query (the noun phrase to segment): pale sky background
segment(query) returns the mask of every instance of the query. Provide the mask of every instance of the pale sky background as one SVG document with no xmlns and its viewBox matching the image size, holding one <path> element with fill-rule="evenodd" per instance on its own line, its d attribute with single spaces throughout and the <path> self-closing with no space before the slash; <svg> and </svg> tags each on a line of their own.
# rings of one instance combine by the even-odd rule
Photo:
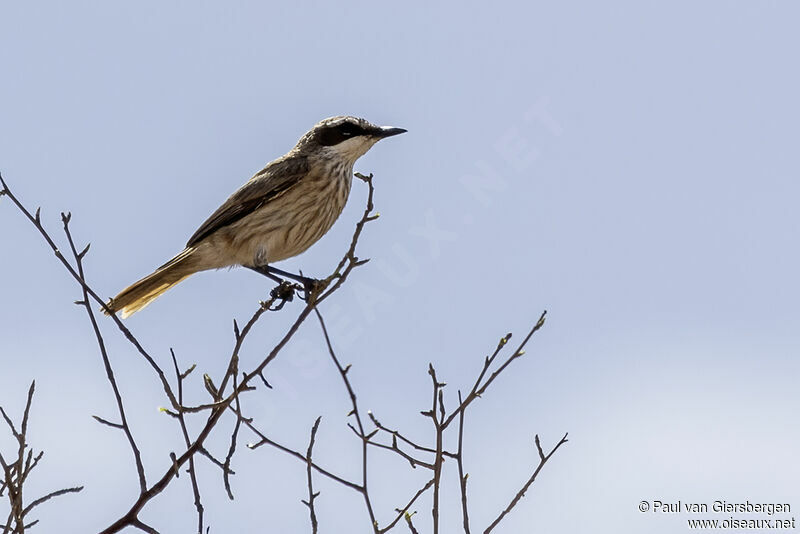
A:
<svg viewBox="0 0 800 534">
<path fill-rule="evenodd" d="M 340 357 L 349 364 L 362 407 L 421 439 L 430 439 L 430 424 L 417 413 L 429 407 L 428 361 L 435 364 L 453 407 L 457 388 L 469 388 L 485 356 L 507 330 L 520 339 L 544 308 L 550 319 L 519 360 L 467 417 L 466 453 L 474 532 L 481 532 L 520 487 L 536 462 L 535 433 L 550 447 L 567 431 L 569 438 L 500 532 L 684 532 L 688 514 L 639 513 L 640 500 L 787 502 L 800 519 L 798 391 L 800 340 L 798 224 L 799 6 L 790 2 L 613 2 L 442 3 L 411 7 L 373 2 L 279 6 L 252 2 L 44 2 L 4 3 L 0 10 L 0 171 L 28 207 L 42 206 L 42 219 L 63 246 L 59 210 L 72 210 L 75 238 L 93 245 L 86 262 L 90 283 L 108 297 L 177 253 L 199 224 L 257 169 L 288 150 L 313 123 L 330 115 L 355 114 L 380 124 L 407 127 L 408 134 L 379 143 L 355 168 L 375 174 L 378 221 L 366 229 L 359 255 L 372 258 L 324 308 Z M 28 438 L 36 450 L 47 450 L 28 491 L 32 496 L 60 487 L 85 483 L 86 490 L 40 507 L 40 532 L 97 532 L 128 509 L 138 484 L 123 435 L 92 421 L 92 414 L 114 419 L 113 400 L 85 312 L 72 304 L 80 292 L 35 232 L 5 198 L 1 200 L 0 404 L 19 417 L 28 383 L 38 381 Z M 304 451 L 314 417 L 324 415 L 316 449 L 319 461 L 355 478 L 359 445 L 345 425 L 349 402 L 324 349 L 318 326 L 311 320 L 268 371 L 275 390 L 249 394 L 246 412 L 274 436 Z M 167 369 L 172 346 L 183 363 L 218 376 L 233 344 L 232 318 L 244 322 L 272 286 L 252 272 L 238 270 L 198 274 L 126 322 Z M 243 450 L 235 457 L 234 502 L 225 499 L 218 471 L 204 464 L 201 475 L 207 522 L 213 532 L 309 532 L 303 465 L 271 449 Z M 104 331 L 152 480 L 163 471 L 179 442 L 178 428 L 156 409 L 166 403 L 153 374 L 106 320 Z M 366 187 L 356 182 L 347 208 L 333 230 L 309 252 L 279 266 L 322 276 L 340 259 L 363 206 Z M 384 524 L 427 475 L 373 452 L 377 517 Z M 318 478 L 320 532 L 370 532 L 361 500 Z M 188 477 L 179 479 L 141 515 L 163 533 L 193 532 L 195 522 Z M 244 365 L 263 357 L 299 306 L 263 319 L 242 353 Z M 442 525 L 447 534 L 461 531 L 457 496 L 451 486 Z M 420 532 L 430 532 L 427 500 L 415 506 Z M 228 439 L 222 431 L 210 446 L 224 457 Z M 192 399 L 205 400 L 197 373 Z M 5 455 L 13 445 L 4 430 L 0 442 Z M 492 186 L 475 192 L 476 176 Z"/>
</svg>

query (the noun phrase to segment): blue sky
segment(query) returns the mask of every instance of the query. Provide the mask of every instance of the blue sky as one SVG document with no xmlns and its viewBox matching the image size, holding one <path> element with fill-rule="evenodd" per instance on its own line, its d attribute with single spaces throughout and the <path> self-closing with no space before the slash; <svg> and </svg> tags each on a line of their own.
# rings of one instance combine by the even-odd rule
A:
<svg viewBox="0 0 800 534">
<path fill-rule="evenodd" d="M 504 532 L 676 532 L 688 517 L 638 512 L 640 500 L 788 502 L 800 508 L 797 411 L 800 364 L 797 133 L 800 85 L 796 67 L 798 7 L 786 2 L 448 3 L 402 8 L 375 3 L 273 5 L 253 2 L 7 3 L 0 10 L 0 172 L 28 206 L 41 205 L 44 222 L 57 235 L 60 210 L 73 211 L 73 231 L 81 242 L 92 242 L 86 268 L 97 292 L 110 296 L 178 252 L 197 226 L 234 190 L 265 163 L 287 151 L 310 126 L 328 115 L 351 114 L 410 131 L 379 144 L 355 166 L 375 174 L 377 210 L 382 214 L 361 239 L 361 256 L 373 258 L 323 309 L 342 359 L 353 364 L 352 378 L 364 408 L 422 438 L 429 429 L 418 413 L 429 404 L 428 362 L 433 362 L 452 395 L 471 384 L 485 355 L 508 330 L 521 337 L 545 308 L 550 318 L 522 360 L 476 407 L 466 423 L 475 530 L 487 524 L 527 477 L 535 460 L 534 433 L 551 445 L 567 430 L 571 437 L 506 523 Z M 89 415 L 113 416 L 112 398 L 84 311 L 71 304 L 80 294 L 31 228 L 5 199 L 1 201 L 0 405 L 18 412 L 30 379 L 38 380 L 30 442 L 47 452 L 33 490 L 83 483 L 86 491 L 41 508 L 42 528 L 73 532 L 98 530 L 127 508 L 137 484 L 122 436 L 96 424 Z M 271 287 L 253 273 L 237 270 L 195 275 L 127 322 L 143 342 L 166 363 L 170 349 L 205 372 L 220 374 L 232 344 L 231 321 L 246 319 Z M 310 321 L 270 370 L 275 391 L 253 394 L 250 415 L 301 449 L 316 415 L 324 415 L 317 446 L 321 460 L 355 473 L 358 447 L 345 425 L 349 402 L 323 348 L 318 326 Z M 234 503 L 226 501 L 214 470 L 202 471 L 208 520 L 214 531 L 252 531 L 266 522 L 279 532 L 307 530 L 303 466 L 261 448 L 238 456 Z M 178 431 L 155 409 L 165 403 L 158 384 L 108 322 L 105 331 L 152 477 L 164 467 Z M 347 209 L 330 233 L 311 250 L 279 267 L 322 276 L 338 261 L 363 207 L 366 189 L 356 182 Z M 190 489 L 182 479 L 143 515 L 166 533 L 192 529 Z M 321 525 L 368 533 L 359 500 L 322 483 Z M 388 517 L 414 482 L 398 463 L 378 461 L 381 517 Z M 284 328 L 298 305 L 261 323 L 243 357 L 256 362 Z M 457 500 L 452 500 L 443 531 L 458 532 Z"/>
</svg>

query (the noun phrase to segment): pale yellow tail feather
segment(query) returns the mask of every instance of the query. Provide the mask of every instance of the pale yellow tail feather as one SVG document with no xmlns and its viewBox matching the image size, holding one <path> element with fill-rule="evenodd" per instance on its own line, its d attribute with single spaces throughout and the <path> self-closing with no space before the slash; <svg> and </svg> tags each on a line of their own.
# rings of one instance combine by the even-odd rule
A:
<svg viewBox="0 0 800 534">
<path fill-rule="evenodd" d="M 191 275 L 198 271 L 195 260 L 192 256 L 195 248 L 187 248 L 153 273 L 129 286 L 108 302 L 107 306 L 113 312 L 121 312 L 121 317 L 126 318 L 147 306 L 159 296 Z"/>
<path fill-rule="evenodd" d="M 144 308 L 162 294 L 179 283 L 190 275 L 188 274 L 173 282 L 165 284 L 146 294 L 138 297 L 130 303 L 120 308 L 122 319 L 126 318 Z"/>
</svg>

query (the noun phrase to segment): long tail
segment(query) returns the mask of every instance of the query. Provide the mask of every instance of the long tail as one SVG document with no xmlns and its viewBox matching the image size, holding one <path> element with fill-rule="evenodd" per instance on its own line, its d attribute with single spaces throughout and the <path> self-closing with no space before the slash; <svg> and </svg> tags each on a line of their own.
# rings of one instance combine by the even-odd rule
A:
<svg viewBox="0 0 800 534">
<path fill-rule="evenodd" d="M 202 270 L 198 264 L 198 258 L 193 254 L 197 249 L 189 247 L 160 267 L 156 271 L 131 285 L 123 290 L 106 305 L 114 313 L 121 311 L 122 318 L 126 318 L 145 307 L 166 291 L 194 273 Z"/>
</svg>

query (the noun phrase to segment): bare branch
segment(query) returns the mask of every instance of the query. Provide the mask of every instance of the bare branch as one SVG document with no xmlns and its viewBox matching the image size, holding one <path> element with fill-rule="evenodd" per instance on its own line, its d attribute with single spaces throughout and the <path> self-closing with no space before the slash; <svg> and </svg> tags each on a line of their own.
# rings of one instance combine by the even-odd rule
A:
<svg viewBox="0 0 800 534">
<path fill-rule="evenodd" d="M 37 506 L 55 497 L 69 493 L 76 493 L 82 491 L 82 486 L 56 490 L 25 505 L 23 494 L 24 485 L 31 471 L 37 467 L 44 453 L 40 451 L 35 457 L 27 442 L 27 434 L 33 397 L 35 390 L 35 382 L 32 382 L 28 390 L 26 402 L 19 431 L 18 432 L 11 419 L 0 406 L 0 412 L 5 420 L 17 442 L 16 460 L 10 463 L 0 452 L 0 467 L 2 467 L 2 482 L 0 486 L 0 497 L 5 491 L 9 500 L 10 507 L 6 522 L 3 528 L 4 533 L 24 534 L 25 529 L 37 524 L 38 519 L 25 524 L 25 517 Z"/>
<path fill-rule="evenodd" d="M 140 451 L 134 438 L 128 423 L 121 393 L 117 384 L 106 348 L 105 343 L 95 316 L 89 301 L 88 287 L 86 283 L 83 265 L 83 259 L 89 248 L 88 244 L 81 253 L 77 251 L 69 226 L 71 214 L 62 212 L 63 229 L 66 236 L 77 267 L 77 272 L 83 295 L 82 305 L 86 311 L 93 330 L 101 355 L 108 380 L 113 392 L 120 419 L 120 424 L 111 424 L 104 420 L 96 419 L 111 426 L 122 430 L 129 444 L 134 460 L 139 482 L 140 492 L 145 492 L 147 485 L 145 473 Z"/>
<path fill-rule="evenodd" d="M 340 287 L 353 269 L 365 263 L 355 256 L 357 241 L 366 223 L 376 218 L 373 214 L 373 193 L 372 176 L 366 177 L 359 175 L 369 186 L 368 205 L 361 220 L 357 224 L 350 247 L 334 271 L 309 298 L 305 306 L 289 329 L 272 350 L 251 372 L 243 374 L 239 383 L 234 386 L 232 393 L 226 396 L 224 387 L 234 374 L 230 372 L 235 366 L 231 366 L 218 387 L 211 390 L 216 392 L 214 404 L 196 408 L 209 411 L 208 418 L 198 434 L 181 455 L 175 455 L 173 463 L 154 484 L 147 487 L 141 483 L 144 479 L 140 476 L 141 493 L 127 512 L 103 532 L 117 532 L 128 525 L 147 531 L 152 528 L 139 521 L 138 515 L 146 503 L 162 492 L 173 479 L 177 469 L 193 459 L 194 454 L 205 450 L 203 444 L 224 413 L 234 404 L 238 407 L 239 394 L 253 389 L 250 383 L 256 376 L 265 381 L 263 372 L 266 367 L 280 352 L 312 311 L 315 304 L 327 298 Z M 39 209 L 34 217 L 13 194 L 0 175 L 3 193 L 9 197 L 17 208 L 31 221 L 64 267 L 79 284 L 85 295 L 81 304 L 88 307 L 91 300 L 96 301 L 105 312 L 112 312 L 86 282 L 82 270 L 82 260 L 88 249 L 78 252 L 76 247 L 71 246 L 78 267 L 73 267 L 62 254 L 51 237 L 42 225 Z M 145 359 L 156 373 L 171 404 L 172 411 L 166 410 L 171 415 L 178 418 L 192 409 L 183 406 L 174 393 L 162 369 L 115 314 L 109 314 L 117 327 Z M 119 401 L 122 423 L 114 423 L 98 417 L 98 421 L 114 428 L 128 428 Z M 235 333 L 237 339 L 233 357 L 237 354 L 246 333 L 244 328 L 241 332 L 236 324 Z M 254 315 L 253 324 L 270 305 L 263 305 Z M 231 455 L 230 451 L 223 468 L 225 478 L 232 472 L 227 465 Z M 62 218 L 67 232 L 70 214 L 63 214 Z M 237 422 L 245 421 L 239 412 Z M 209 379 L 206 384 L 214 386 Z M 236 444 L 234 432 L 232 443 Z"/>
<path fill-rule="evenodd" d="M 468 475 L 464 468 L 465 418 L 467 408 L 486 391 L 509 366 L 523 355 L 526 344 L 545 323 L 545 311 L 515 351 L 498 361 L 512 334 L 502 337 L 492 354 L 486 357 L 473 386 L 464 396 L 458 390 L 458 404 L 449 414 L 446 408 L 445 383 L 438 380 L 433 364 L 428 369 L 432 382 L 431 407 L 421 413 L 432 422 L 433 440 L 412 440 L 399 430 L 382 425 L 371 412 L 366 412 L 374 427 L 367 429 L 349 373 L 350 365 L 342 365 L 335 351 L 319 305 L 341 287 L 352 271 L 369 260 L 357 258 L 356 251 L 359 238 L 366 224 L 377 219 L 373 204 L 374 188 L 371 175 L 356 174 L 368 187 L 366 206 L 362 216 L 356 224 L 349 248 L 329 276 L 307 291 L 293 283 L 281 283 L 240 328 L 238 321 L 233 322 L 234 343 L 225 372 L 215 380 L 206 374 L 200 382 L 211 397 L 210 403 L 185 406 L 184 390 L 194 365 L 181 372 L 174 352 L 170 350 L 176 383 L 175 389 L 160 366 L 118 317 L 112 314 L 111 319 L 157 375 L 170 405 L 162 410 L 177 421 L 183 440 L 180 450 L 169 454 L 170 461 L 156 481 L 148 484 L 140 453 L 127 419 L 124 404 L 92 305 L 96 301 L 105 312 L 111 312 L 86 281 L 83 262 L 91 248 L 88 244 L 79 250 L 70 232 L 71 213 L 62 213 L 62 221 L 72 258 L 66 259 L 43 226 L 39 208 L 32 215 L 13 194 L 0 175 L 0 196 L 6 195 L 36 228 L 63 266 L 79 284 L 83 298 L 75 302 L 86 309 L 115 398 L 119 417 L 109 419 L 93 416 L 98 422 L 124 432 L 133 455 L 139 477 L 140 492 L 126 512 L 102 532 L 114 533 L 130 527 L 149 533 L 158 532 L 138 517 L 146 505 L 164 491 L 184 468 L 189 474 L 197 517 L 197 533 L 210 530 L 205 524 L 195 455 L 200 454 L 222 470 L 223 483 L 229 498 L 234 499 L 229 476 L 235 474 L 231 468 L 242 426 L 254 432 L 261 440 L 249 448 L 269 445 L 302 462 L 305 466 L 308 495 L 302 502 L 308 507 L 312 534 L 320 529 L 315 507 L 314 474 L 318 474 L 361 494 L 374 534 L 384 534 L 404 520 L 412 534 L 418 534 L 409 509 L 431 488 L 433 534 L 439 534 L 441 496 L 448 487 L 441 484 L 445 458 L 455 458 L 458 473 L 464 534 L 471 534 L 467 486 Z M 321 419 L 316 418 L 305 454 L 270 439 L 243 412 L 244 393 L 256 389 L 256 380 L 271 388 L 264 371 L 293 337 L 312 312 L 316 314 L 330 358 L 341 378 L 351 404 L 349 427 L 361 443 L 361 478 L 355 483 L 313 462 L 312 455 Z M 420 466 L 433 471 L 433 477 L 409 499 L 383 528 L 379 527 L 369 486 L 369 447 L 391 452 L 406 460 L 412 468 Z M 23 517 L 36 506 L 56 496 L 81 491 L 77 487 L 54 491 L 23 507 L 22 484 L 43 457 L 26 448 L 25 439 L 33 390 L 32 384 L 19 430 L 1 407 L 0 412 L 20 445 L 12 462 L 0 455 L 0 465 L 3 469 L 0 496 L 6 493 L 12 505 L 6 524 L 6 532 L 16 525 L 23 529 L 37 522 L 24 523 Z M 240 354 L 250 333 L 266 312 L 281 310 L 297 294 L 305 302 L 289 327 L 247 373 L 240 370 Z M 490 533 L 520 501 L 550 458 L 567 440 L 567 435 L 546 454 L 536 434 L 534 441 L 540 461 L 534 472 L 485 532 Z M 206 442 L 221 420 L 230 413 L 234 416 L 233 427 L 224 460 L 206 449 Z M 445 433 L 457 417 L 457 452 L 444 450 Z M 204 413 L 194 437 L 189 429 L 190 415 Z"/>
<path fill-rule="evenodd" d="M 444 411 L 441 388 L 446 385 L 437 380 L 436 372 L 431 362 L 428 372 L 432 380 L 433 398 L 431 410 L 427 414 L 431 419 L 433 423 L 435 432 L 435 448 L 434 471 L 433 496 L 432 509 L 433 533 L 438 534 L 439 530 L 439 495 L 440 491 L 441 475 L 444 459 L 442 452 L 443 450 L 443 435 L 444 427 L 441 422 L 444 418 Z M 437 403 L 441 415 L 437 419 Z"/>
<path fill-rule="evenodd" d="M 255 449 L 264 445 L 268 445 L 288 454 L 307 464 L 308 460 L 303 454 L 279 443 L 269 438 L 252 423 L 246 421 L 245 425 L 261 439 L 258 443 L 247 445 L 251 449 Z M 360 485 L 330 472 L 312 461 L 311 465 L 315 471 L 342 485 L 361 493 L 363 491 Z"/>
<path fill-rule="evenodd" d="M 419 533 L 413 524 L 412 517 L 415 514 L 409 513 L 405 513 L 404 516 L 407 525 L 409 529 L 412 534 L 419 534 Z"/>
<path fill-rule="evenodd" d="M 131 332 L 122 322 L 107 306 L 104 300 L 90 287 L 79 273 L 62 254 L 52 238 L 41 223 L 38 209 L 36 217 L 32 215 L 11 191 L 0 173 L 0 184 L 7 195 L 19 210 L 34 226 L 54 253 L 57 258 L 68 272 L 78 283 L 81 287 L 103 310 L 107 312 L 128 341 L 133 345 L 157 375 L 166 394 L 173 406 L 177 409 L 177 402 L 164 372 Z M 71 214 L 65 214 L 67 221 L 71 220 Z"/>
<path fill-rule="evenodd" d="M 538 435 L 534 438 L 540 458 L 540 462 L 531 476 L 513 498 L 509 504 L 487 528 L 483 534 L 489 534 L 518 503 L 522 498 L 533 483 L 541 470 L 550 458 L 563 444 L 567 442 L 567 433 L 561 439 L 548 454 L 544 455 L 540 445 Z"/>
<path fill-rule="evenodd" d="M 204 512 L 196 472 L 194 457 L 190 457 L 188 461 L 189 465 L 188 469 L 193 495 L 195 507 L 198 518 L 198 534 L 202 534 L 203 530 Z M 184 374 L 180 372 L 176 356 L 174 351 L 171 347 L 170 352 L 177 381 L 177 398 L 179 405 L 183 406 L 183 382 L 194 367 L 190 367 Z M 191 441 L 183 412 L 179 411 L 176 415 L 179 423 L 186 447 L 190 447 Z"/>
<path fill-rule="evenodd" d="M 317 534 L 318 530 L 318 522 L 315 509 L 314 502 L 319 495 L 320 494 L 313 491 L 312 462 L 312 453 L 317 431 L 321 420 L 321 416 L 316 419 L 312 429 L 306 456 L 307 462 L 307 474 L 308 500 L 301 500 L 309 509 L 310 520 L 312 527 L 312 534 Z"/>
<path fill-rule="evenodd" d="M 78 487 L 66 488 L 54 491 L 50 493 L 31 502 L 23 511 L 23 516 L 30 512 L 34 507 L 47 501 L 55 497 L 69 493 L 78 493 L 84 489 L 83 485 Z"/>
<path fill-rule="evenodd" d="M 361 454 L 362 462 L 362 472 L 361 491 L 369 516 L 374 532 L 378 534 L 379 529 L 368 488 L 368 444 L 369 438 L 366 434 L 358 406 L 356 395 L 348 377 L 349 366 L 346 368 L 342 366 L 334 351 L 326 326 L 319 309 L 316 306 L 314 309 L 320 324 L 329 354 L 337 369 L 342 379 L 351 401 L 352 407 L 351 413 L 355 418 L 358 429 L 357 434 L 361 437 L 362 443 L 362 449 Z M 369 180 L 370 190 L 370 198 L 365 216 L 370 211 L 371 201 L 372 184 Z"/>
<path fill-rule="evenodd" d="M 461 495 L 462 512 L 463 526 L 465 534 L 470 534 L 469 517 L 467 499 L 467 481 L 468 475 L 464 473 L 463 460 L 463 438 L 465 410 L 461 410 L 459 413 L 458 436 L 458 451 L 456 457 Z M 458 394 L 459 406 L 463 403 L 461 391 L 459 389 Z"/>
<path fill-rule="evenodd" d="M 547 311 L 545 310 L 519 346 L 503 364 L 495 371 L 491 375 L 485 383 L 480 384 L 486 373 L 500 351 L 506 344 L 511 337 L 510 333 L 503 337 L 492 356 L 486 358 L 483 368 L 472 389 L 465 400 L 447 417 L 443 424 L 445 428 L 458 416 L 459 412 L 465 409 L 473 401 L 481 396 L 491 384 L 512 362 L 520 357 L 524 354 L 524 348 L 533 335 L 544 326 Z"/>
<path fill-rule="evenodd" d="M 430 479 L 423 487 L 419 489 L 406 505 L 404 508 L 395 510 L 399 513 L 398 514 L 393 521 L 388 524 L 387 526 L 380 530 L 380 534 L 382 534 L 392 529 L 396 525 L 399 520 L 405 516 L 407 520 L 413 515 L 408 512 L 411 507 L 417 499 L 431 487 L 434 483 L 434 479 Z"/>
</svg>

